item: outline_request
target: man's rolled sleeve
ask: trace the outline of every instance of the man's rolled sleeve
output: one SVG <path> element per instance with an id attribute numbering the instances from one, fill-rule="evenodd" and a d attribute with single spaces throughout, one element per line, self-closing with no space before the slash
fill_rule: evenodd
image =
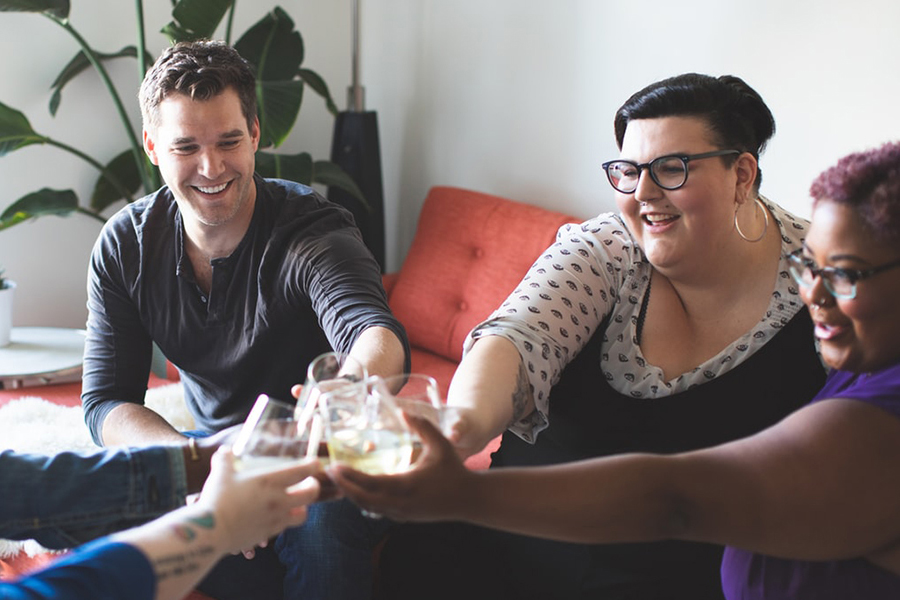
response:
<path id="1" fill-rule="evenodd" d="M 407 373 L 410 368 L 410 348 L 405 328 L 393 315 L 389 307 L 383 285 L 379 266 L 354 229 L 346 228 L 328 233 L 304 244 L 302 252 L 306 259 L 298 262 L 304 269 L 301 279 L 320 321 L 321 326 L 334 349 L 347 352 L 362 332 L 371 327 L 383 327 L 393 332 L 404 347 L 404 369 Z"/>

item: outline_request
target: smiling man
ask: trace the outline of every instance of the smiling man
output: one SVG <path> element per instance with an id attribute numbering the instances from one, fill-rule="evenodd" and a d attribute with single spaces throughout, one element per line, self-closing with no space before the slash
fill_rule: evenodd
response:
<path id="1" fill-rule="evenodd" d="M 159 167 L 166 186 L 124 208 L 108 221 L 94 248 L 88 278 L 89 309 L 82 398 L 86 421 L 97 444 L 110 446 L 184 442 L 185 436 L 143 404 L 154 342 L 179 370 L 187 402 L 202 436 L 243 422 L 259 393 L 290 400 L 292 385 L 303 382 L 307 363 L 329 349 L 349 353 L 366 365 L 369 373 L 386 376 L 408 370 L 408 345 L 404 329 L 389 311 L 378 264 L 364 245 L 350 213 L 305 186 L 288 181 L 262 178 L 253 172 L 260 136 L 253 71 L 233 49 L 219 42 L 196 42 L 167 48 L 147 75 L 140 89 L 144 148 L 151 162 Z M 217 599 L 281 597 L 283 576 L 288 597 L 331 598 L 367 597 L 372 586 L 365 576 L 372 564 L 365 547 L 355 558 L 333 546 L 341 527 L 362 527 L 366 535 L 378 527 L 343 500 L 311 507 L 308 524 L 279 536 L 275 543 L 278 559 L 269 548 L 247 563 L 243 558 L 214 572 L 206 589 Z"/>

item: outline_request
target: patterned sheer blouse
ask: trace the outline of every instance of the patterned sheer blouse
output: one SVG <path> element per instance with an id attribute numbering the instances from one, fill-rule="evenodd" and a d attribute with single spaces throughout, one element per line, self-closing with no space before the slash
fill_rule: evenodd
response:
<path id="1" fill-rule="evenodd" d="M 559 229 L 556 242 L 539 257 L 519 285 L 490 317 L 471 332 L 465 344 L 466 352 L 477 338 L 498 334 L 515 344 L 527 368 L 537 410 L 510 429 L 529 443 L 548 425 L 548 399 L 551 388 L 559 379 L 562 371 L 606 320 L 606 327 L 599 376 L 605 377 L 617 392 L 639 398 L 661 398 L 718 377 L 738 365 L 773 337 L 803 306 L 798 289 L 788 270 L 786 255 L 800 247 L 809 223 L 761 196 L 781 233 L 782 249 L 777 281 L 765 314 L 755 326 L 714 357 L 673 379 L 665 380 L 662 370 L 644 360 L 637 339 L 637 329 L 641 307 L 649 286 L 651 266 L 618 214 L 604 213 L 581 224 L 568 224 Z"/>

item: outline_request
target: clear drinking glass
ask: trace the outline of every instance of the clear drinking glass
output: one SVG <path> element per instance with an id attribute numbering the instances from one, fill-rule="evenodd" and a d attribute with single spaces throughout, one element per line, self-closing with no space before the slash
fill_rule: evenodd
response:
<path id="1" fill-rule="evenodd" d="M 378 394 L 390 394 L 394 399 L 395 403 L 400 409 L 416 416 L 427 418 L 433 422 L 436 426 L 440 427 L 440 415 L 443 405 L 438 386 L 436 380 L 431 376 L 413 373 L 408 375 L 398 375 L 382 378 L 383 385 L 375 386 L 371 392 Z"/>
<path id="2" fill-rule="evenodd" d="M 317 409 L 320 396 L 326 392 L 337 392 L 343 389 L 343 393 L 354 395 L 361 393 L 365 390 L 365 382 L 368 376 L 365 367 L 357 360 L 344 353 L 329 352 L 318 356 L 308 365 L 306 378 L 295 409 L 295 417 L 299 424 L 301 432 L 311 432 L 313 420 L 321 419 L 321 414 Z M 327 459 L 328 453 L 323 444 L 322 453 Z"/>
<path id="3" fill-rule="evenodd" d="M 412 446 L 412 436 L 391 394 L 373 390 L 383 385 L 383 380 L 377 377 L 370 377 L 364 386 L 355 393 L 348 393 L 347 388 L 323 392 L 319 397 L 319 406 L 324 422 L 325 436 L 331 460 L 370 474 L 393 474 L 408 470 L 411 464 Z"/>
<path id="4" fill-rule="evenodd" d="M 235 440 L 233 447 L 233 452 L 236 459 L 235 468 L 240 472 L 256 472 L 264 470 L 280 468 L 286 464 L 318 456 L 323 432 L 321 418 L 301 424 L 295 417 L 295 405 L 261 394 L 257 399 Z"/>
<path id="5" fill-rule="evenodd" d="M 427 419 L 441 431 L 447 434 L 447 408 L 441 397 L 437 382 L 433 377 L 423 374 L 414 373 L 407 375 L 398 375 L 387 377 L 382 380 L 383 385 L 373 386 L 372 394 L 390 394 L 394 402 L 400 410 L 412 415 Z M 412 462 L 415 463 L 421 453 L 422 445 L 421 439 L 416 433 L 411 432 L 413 447 Z"/>

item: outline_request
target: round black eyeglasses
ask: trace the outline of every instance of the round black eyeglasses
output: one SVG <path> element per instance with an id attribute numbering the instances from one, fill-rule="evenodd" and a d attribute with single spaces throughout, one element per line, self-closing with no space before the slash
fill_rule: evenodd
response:
<path id="1" fill-rule="evenodd" d="M 803 249 L 799 249 L 788 255 L 788 261 L 792 275 L 799 285 L 806 288 L 813 286 L 816 277 L 821 277 L 825 288 L 836 299 L 852 299 L 856 297 L 858 282 L 890 269 L 900 266 L 900 260 L 891 262 L 880 266 L 865 270 L 837 268 L 833 267 L 818 267 L 814 261 L 802 254 Z"/>
<path id="2" fill-rule="evenodd" d="M 654 183 L 661 188 L 667 190 L 675 190 L 681 187 L 686 183 L 689 171 L 688 166 L 689 161 L 742 153 L 738 150 L 720 150 L 690 155 L 668 155 L 659 157 L 642 164 L 626 160 L 615 160 L 606 162 L 602 165 L 613 188 L 622 193 L 627 194 L 633 193 L 637 188 L 642 170 L 647 168 Z"/>

